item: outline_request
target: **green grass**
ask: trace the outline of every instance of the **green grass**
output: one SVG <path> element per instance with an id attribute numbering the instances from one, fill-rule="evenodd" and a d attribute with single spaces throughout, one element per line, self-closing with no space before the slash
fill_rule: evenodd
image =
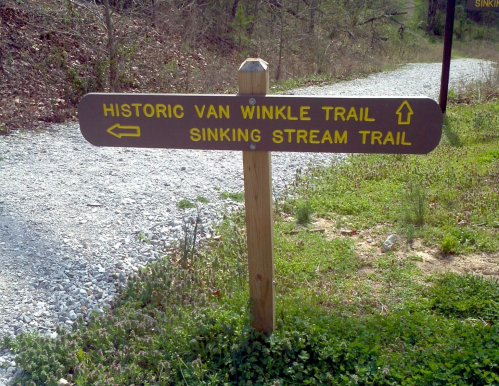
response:
<path id="1" fill-rule="evenodd" d="M 187 209 L 196 207 L 196 205 L 188 200 L 186 199 L 181 199 L 183 200 L 179 201 L 178 206 L 181 209 Z"/>
<path id="2" fill-rule="evenodd" d="M 437 313 L 448 317 L 452 316 L 462 318 L 479 318 L 486 321 L 496 323 L 499 319 L 499 282 L 496 280 L 486 280 L 482 277 L 467 274 L 462 276 L 451 273 L 447 273 L 435 281 L 434 285 L 426 290 L 430 303 L 431 309 L 436 311 Z"/>
<path id="3" fill-rule="evenodd" d="M 222 199 L 227 199 L 238 202 L 244 202 L 244 192 L 227 192 L 225 191 L 219 194 Z"/>
<path id="4" fill-rule="evenodd" d="M 475 242 L 461 242 L 459 250 L 464 252 L 481 251 L 490 252 L 499 250 L 499 238 L 497 230 L 493 225 L 498 220 L 499 204 L 499 174 L 497 149 L 499 145 L 499 102 L 494 102 L 484 105 L 458 106 L 449 112 L 441 143 L 432 153 L 424 156 L 400 155 L 358 155 L 348 158 L 347 162 L 327 168 L 318 168 L 311 171 L 304 179 L 313 180 L 313 184 L 303 183 L 297 192 L 308 197 L 317 216 L 328 218 L 347 218 L 353 228 L 368 229 L 379 224 L 388 224 L 392 227 L 402 227 L 409 222 L 418 227 L 414 232 L 428 243 L 438 244 L 447 234 L 463 230 L 474 234 Z"/>
<path id="5" fill-rule="evenodd" d="M 29 334 L 2 342 L 17 353 L 17 363 L 25 371 L 19 385 L 54 385 L 63 377 L 75 385 L 457 385 L 493 385 L 499 383 L 499 283 L 476 275 L 426 272 L 421 267 L 425 259 L 404 243 L 419 240 L 420 245 L 445 260 L 445 254 L 460 255 L 490 253 L 491 260 L 499 249 L 499 194 L 498 123 L 499 101 L 483 105 L 450 106 L 443 141 L 433 153 L 423 156 L 395 155 L 358 155 L 332 167 L 315 168 L 300 177 L 287 202 L 279 207 L 286 213 L 276 215 L 274 231 L 277 330 L 265 337 L 250 328 L 249 297 L 244 213 L 237 212 L 228 217 L 218 228 L 219 238 L 185 258 L 177 251 L 139 271 L 120 292 L 110 310 L 85 323 L 81 321 L 69 332 L 60 330 L 56 340 Z M 295 214 L 296 204 L 307 200 L 316 217 L 331 224 L 327 232 L 310 232 L 300 224 L 285 220 Z M 403 239 L 394 251 L 380 253 L 380 244 L 386 235 L 397 231 Z M 356 236 L 340 236 L 339 229 L 346 228 L 359 232 Z"/>
<path id="6" fill-rule="evenodd" d="M 208 199 L 203 196 L 197 196 L 196 201 L 197 201 L 201 203 L 205 204 L 209 203 L 209 199 Z"/>

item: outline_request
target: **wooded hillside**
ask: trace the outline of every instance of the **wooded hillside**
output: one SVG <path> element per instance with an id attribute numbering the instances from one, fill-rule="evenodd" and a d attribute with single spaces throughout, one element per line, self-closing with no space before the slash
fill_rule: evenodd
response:
<path id="1" fill-rule="evenodd" d="M 407 12 L 413 14 L 414 3 L 398 0 L 129 0 L 77 1 L 73 0 L 0 0 L 0 133 L 21 127 L 39 126 L 41 122 L 59 122 L 75 117 L 78 101 L 85 93 L 99 91 L 133 92 L 218 93 L 234 91 L 236 68 L 247 57 L 260 57 L 270 62 L 272 80 L 295 79 L 320 75 L 320 81 L 343 79 L 354 74 L 380 71 L 384 65 L 413 60 L 427 43 L 415 30 L 422 27 L 416 23 L 411 29 Z M 431 33 L 435 31 L 442 3 L 438 1 L 434 27 L 423 26 Z M 420 15 L 428 14 L 426 5 L 416 7 Z"/>

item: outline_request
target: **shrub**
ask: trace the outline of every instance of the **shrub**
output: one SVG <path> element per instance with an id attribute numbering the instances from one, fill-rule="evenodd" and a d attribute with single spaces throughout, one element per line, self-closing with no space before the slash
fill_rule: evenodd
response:
<path id="1" fill-rule="evenodd" d="M 300 225 L 307 225 L 311 222 L 312 218 L 312 209 L 309 200 L 299 200 L 296 204 L 296 210 L 295 208 L 296 218 L 297 220 Z"/>
<path id="2" fill-rule="evenodd" d="M 456 253 L 458 249 L 459 245 L 459 242 L 454 236 L 450 235 L 445 235 L 443 239 L 440 247 L 442 252 L 446 254 L 452 253 Z"/>

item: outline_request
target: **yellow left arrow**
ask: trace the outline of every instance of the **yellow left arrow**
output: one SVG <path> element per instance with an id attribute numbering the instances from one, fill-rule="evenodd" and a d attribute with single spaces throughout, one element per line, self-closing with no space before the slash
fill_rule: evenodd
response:
<path id="1" fill-rule="evenodd" d="M 138 126 L 123 126 L 119 124 L 116 124 L 107 129 L 108 133 L 118 138 L 127 137 L 140 137 L 140 127 Z"/>

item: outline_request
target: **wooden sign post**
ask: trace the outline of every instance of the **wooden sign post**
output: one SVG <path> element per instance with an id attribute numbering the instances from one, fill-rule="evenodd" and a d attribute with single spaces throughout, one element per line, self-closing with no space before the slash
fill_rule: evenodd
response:
<path id="1" fill-rule="evenodd" d="M 243 158 L 249 278 L 252 326 L 259 331 L 269 333 L 275 329 L 275 290 L 274 277 L 271 151 L 351 153 L 426 154 L 439 145 L 442 129 L 442 114 L 438 104 L 429 98 L 409 97 L 268 96 L 269 86 L 268 64 L 261 59 L 248 59 L 238 68 L 239 95 L 126 94 L 112 93 L 91 93 L 81 99 L 78 110 L 80 129 L 86 140 L 96 146 L 184 149 L 225 150 L 243 150 Z"/>
<path id="2" fill-rule="evenodd" d="M 259 331 L 268 333 L 274 330 L 275 322 L 275 295 L 273 241 L 273 213 L 272 198 L 271 153 L 267 151 L 257 151 L 257 145 L 253 144 L 254 151 L 243 151 L 244 182 L 248 256 L 251 313 L 253 317 L 252 326 Z M 269 90 L 269 80 L 268 63 L 260 59 L 247 59 L 240 67 L 238 72 L 239 88 L 239 95 L 266 95 Z M 255 103 L 250 97 L 250 103 Z"/>

